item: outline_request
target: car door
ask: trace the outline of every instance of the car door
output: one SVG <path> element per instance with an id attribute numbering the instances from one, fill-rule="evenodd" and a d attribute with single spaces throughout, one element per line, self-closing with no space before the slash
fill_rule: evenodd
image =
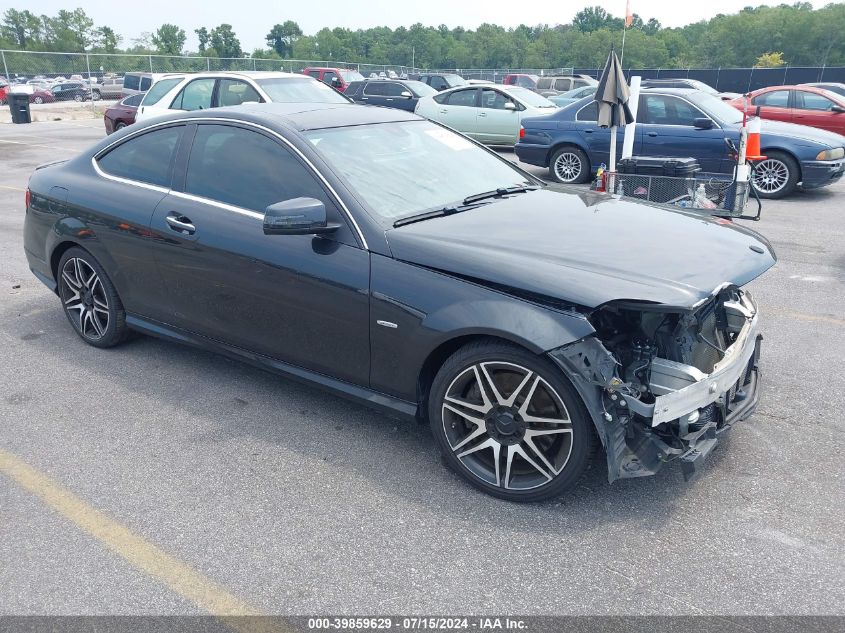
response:
<path id="1" fill-rule="evenodd" d="M 765 92 L 756 96 L 751 100 L 752 112 L 756 107 L 760 106 L 760 116 L 764 119 L 788 122 L 792 122 L 794 117 L 790 96 L 791 90 L 785 89 Z"/>
<path id="2" fill-rule="evenodd" d="M 184 179 L 156 208 L 150 227 L 159 236 L 154 251 L 156 264 L 166 284 L 171 313 L 169 323 L 208 338 L 358 384 L 367 385 L 369 367 L 368 322 L 369 254 L 361 248 L 341 211 L 316 174 L 291 147 L 274 136 L 246 125 L 202 123 L 188 128 L 195 132 L 190 148 L 179 157 Z M 317 198 L 325 203 L 329 221 L 342 225 L 334 234 L 321 235 L 264 235 L 263 210 L 273 203 L 301 197 Z"/>
<path id="3" fill-rule="evenodd" d="M 484 143 L 499 145 L 512 145 L 516 143 L 519 135 L 520 120 L 519 111 L 520 106 L 512 98 L 500 91 L 492 88 L 484 88 L 481 92 L 481 99 L 477 114 L 477 127 L 474 138 Z M 513 109 L 505 109 L 506 102 L 514 105 Z"/>
<path id="4" fill-rule="evenodd" d="M 171 187 L 177 151 L 185 131 L 185 125 L 175 124 L 151 130 L 124 140 L 96 158 L 94 166 L 100 180 L 95 187 L 85 190 L 81 195 L 93 198 L 90 207 L 100 209 L 101 216 L 96 228 L 96 240 L 108 250 L 115 273 L 114 280 L 127 311 L 157 320 L 166 320 L 170 312 L 169 307 L 162 300 L 162 282 L 152 256 L 156 238 L 149 228 L 151 219 L 157 206 L 166 196 Z"/>
<path id="5" fill-rule="evenodd" d="M 395 83 L 381 80 L 375 80 L 368 82 L 364 89 L 361 99 L 364 103 L 371 105 L 384 106 L 388 106 L 392 105 L 395 97 L 388 97 L 389 85 Z"/>
<path id="6" fill-rule="evenodd" d="M 840 105 L 824 95 L 813 92 L 801 90 L 793 90 L 794 102 L 793 119 L 794 123 L 825 129 L 840 134 L 845 134 L 845 118 L 842 113 L 833 109 Z"/>
<path id="7" fill-rule="evenodd" d="M 665 95 L 646 92 L 640 96 L 638 119 L 641 123 L 643 155 L 657 157 L 696 157 L 704 172 L 721 172 L 727 151 L 724 140 L 726 133 L 713 121 L 710 129 L 697 128 L 694 124 L 697 119 L 712 119 L 687 100 L 675 95 Z"/>
<path id="8" fill-rule="evenodd" d="M 592 168 L 595 170 L 603 163 L 606 167 L 609 163 L 610 151 L 610 129 L 600 127 L 597 123 L 598 106 L 596 102 L 592 101 L 580 108 L 576 115 L 577 128 L 588 154 Z M 642 151 L 642 126 L 637 125 L 635 129 L 635 136 L 633 154 L 638 156 Z M 617 133 L 617 160 L 621 157 L 622 147 L 624 139 L 624 128 L 618 128 Z"/>
<path id="9" fill-rule="evenodd" d="M 216 97 L 214 107 L 234 106 L 249 102 L 260 103 L 264 100 L 252 85 L 243 80 L 222 78 L 218 81 Z"/>
<path id="10" fill-rule="evenodd" d="M 176 96 L 170 106 L 170 109 L 190 111 L 206 109 L 211 109 L 213 102 L 215 85 L 217 80 L 214 78 L 202 78 L 193 80 L 185 85 Z"/>
<path id="11" fill-rule="evenodd" d="M 478 138 L 477 116 L 478 112 L 478 96 L 479 90 L 475 88 L 468 88 L 455 90 L 447 94 L 442 101 L 436 102 L 434 119 L 458 131 L 474 138 Z"/>

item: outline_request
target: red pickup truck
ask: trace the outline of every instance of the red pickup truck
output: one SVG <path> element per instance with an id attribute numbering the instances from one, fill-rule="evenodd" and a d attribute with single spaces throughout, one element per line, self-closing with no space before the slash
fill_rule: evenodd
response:
<path id="1" fill-rule="evenodd" d="M 301 73 L 309 75 L 319 80 L 340 92 L 343 93 L 351 82 L 364 80 L 363 75 L 356 71 L 338 68 L 320 67 L 307 67 Z"/>

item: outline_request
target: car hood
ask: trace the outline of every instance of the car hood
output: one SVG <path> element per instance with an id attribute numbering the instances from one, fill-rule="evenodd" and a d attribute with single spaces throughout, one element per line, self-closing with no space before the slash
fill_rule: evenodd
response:
<path id="1" fill-rule="evenodd" d="M 776 257 L 770 244 L 759 234 L 730 222 L 629 201 L 596 192 L 567 193 L 546 189 L 514 196 L 456 214 L 419 222 L 386 231 L 391 252 L 396 259 L 451 274 L 526 298 L 549 298 L 555 302 L 593 308 L 613 300 L 643 301 L 688 308 L 709 296 L 726 281 L 740 286 L 759 276 L 776 262 Z"/>

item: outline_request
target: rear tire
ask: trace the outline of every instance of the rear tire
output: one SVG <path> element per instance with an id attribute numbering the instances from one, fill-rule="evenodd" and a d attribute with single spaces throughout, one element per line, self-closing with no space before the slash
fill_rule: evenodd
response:
<path id="1" fill-rule="evenodd" d="M 33 103 L 38 104 L 42 104 L 44 101 L 42 97 L 38 96 L 37 96 L 33 99 Z"/>
<path id="2" fill-rule="evenodd" d="M 121 121 L 117 123 L 114 128 L 114 131 L 117 131 L 122 129 L 126 127 L 126 123 L 125 123 Z"/>
<path id="3" fill-rule="evenodd" d="M 83 95 L 79 94 L 77 94 L 73 96 L 75 102 L 82 102 L 84 99 Z"/>
<path id="4" fill-rule="evenodd" d="M 800 168 L 797 162 L 788 153 L 773 150 L 764 152 L 767 158 L 755 164 L 753 184 L 760 198 L 777 199 L 790 195 L 796 188 L 799 177 Z"/>
<path id="5" fill-rule="evenodd" d="M 574 487 L 586 472 L 596 448 L 596 434 L 582 401 L 561 371 L 547 359 L 505 342 L 481 341 L 462 347 L 443 364 L 433 381 L 428 400 L 429 420 L 432 432 L 448 466 L 469 483 L 488 494 L 507 500 L 525 502 L 538 501 L 554 497 Z"/>
<path id="6" fill-rule="evenodd" d="M 590 177 L 590 163 L 588 158 L 584 152 L 579 148 L 572 146 L 566 146 L 558 149 L 553 153 L 549 163 L 549 173 L 551 178 L 556 182 L 564 184 L 580 184 L 588 181 Z"/>
<path id="7" fill-rule="evenodd" d="M 106 348 L 116 345 L 125 339 L 129 331 L 125 323 L 126 315 L 121 301 L 115 288 L 102 266 L 90 253 L 79 247 L 71 247 L 61 257 L 57 270 L 58 293 L 66 316 L 77 334 L 87 343 L 95 347 Z"/>

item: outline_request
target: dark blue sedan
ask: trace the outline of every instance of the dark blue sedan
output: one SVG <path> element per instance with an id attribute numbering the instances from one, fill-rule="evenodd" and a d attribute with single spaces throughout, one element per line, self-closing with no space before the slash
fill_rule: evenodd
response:
<path id="1" fill-rule="evenodd" d="M 738 144 L 742 113 L 718 98 L 700 91 L 684 89 L 645 89 L 640 94 L 633 154 L 639 156 L 696 157 L 705 172 L 730 173 L 735 164 L 723 139 L 729 138 Z M 559 183 L 585 183 L 602 163 L 609 163 L 610 131 L 597 126 L 597 103 L 591 98 L 585 98 L 547 116 L 523 119 L 525 133 L 514 149 L 521 162 L 549 168 L 551 177 Z M 768 120 L 763 122 L 761 147 L 767 159 L 758 163 L 754 183 L 761 197 L 780 198 L 789 194 L 800 184 L 806 189 L 827 186 L 839 180 L 845 172 L 845 136 L 814 128 Z M 619 129 L 617 146 L 620 155 L 624 131 Z"/>
<path id="2" fill-rule="evenodd" d="M 389 107 L 405 110 L 413 113 L 418 102 L 421 97 L 437 94 L 437 90 L 426 84 L 415 80 L 370 79 L 351 82 L 344 93 L 356 103 Z"/>

